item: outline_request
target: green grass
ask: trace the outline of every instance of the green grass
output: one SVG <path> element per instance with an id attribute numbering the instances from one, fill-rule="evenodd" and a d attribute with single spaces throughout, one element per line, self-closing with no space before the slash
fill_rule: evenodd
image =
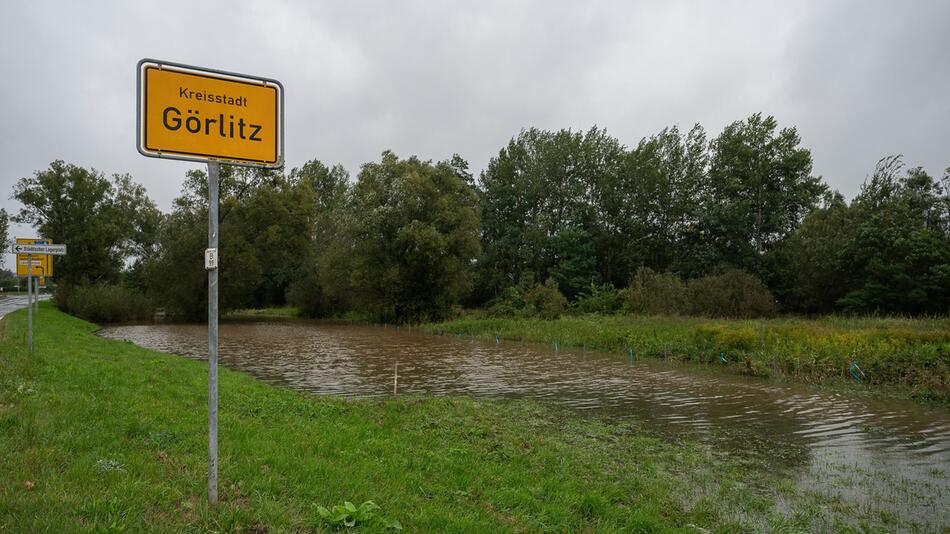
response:
<path id="1" fill-rule="evenodd" d="M 230 311 L 226 316 L 237 318 L 257 318 L 276 317 L 283 318 L 300 317 L 300 312 L 299 308 L 290 306 L 284 307 L 275 307 L 263 308 L 243 309 Z"/>
<path id="2" fill-rule="evenodd" d="M 667 351 L 677 360 L 713 364 L 727 370 L 748 375 L 783 378 L 801 382 L 839 385 L 851 383 L 860 389 L 877 389 L 930 402 L 950 403 L 950 318 L 922 319 L 828 317 L 814 320 L 797 318 L 751 320 L 720 320 L 690 317 L 586 316 L 564 316 L 559 319 L 472 317 L 423 326 L 428 332 L 473 335 L 492 341 L 496 335 L 503 339 L 550 343 L 626 354 L 632 347 L 639 356 L 660 357 Z M 857 384 L 848 371 L 854 359 L 866 375 L 863 384 Z"/>
<path id="3" fill-rule="evenodd" d="M 36 353 L 25 352 L 25 314 L 17 311 L 0 324 L 0 531 L 201 531 L 328 530 L 315 507 L 370 500 L 381 506 L 380 515 L 397 520 L 410 532 L 675 532 L 788 530 L 849 530 L 852 522 L 876 524 L 873 516 L 814 497 L 752 458 L 734 458 L 689 441 L 669 441 L 647 433 L 635 424 L 583 419 L 561 409 L 525 401 L 480 401 L 458 398 L 355 400 L 313 396 L 264 384 L 247 375 L 220 369 L 220 505 L 206 505 L 206 364 L 93 336 L 96 326 L 64 314 L 45 302 L 36 319 Z M 363 524 L 360 531 L 379 531 L 381 523 Z M 772 503 L 784 502 L 781 514 Z"/>

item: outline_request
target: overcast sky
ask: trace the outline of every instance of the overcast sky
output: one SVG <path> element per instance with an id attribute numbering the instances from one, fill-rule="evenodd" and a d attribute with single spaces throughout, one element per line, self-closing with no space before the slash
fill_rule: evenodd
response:
<path id="1" fill-rule="evenodd" d="M 19 206 L 9 198 L 14 182 L 59 159 L 111 173 L 131 173 L 163 210 L 168 210 L 187 170 L 199 164 L 144 158 L 135 149 L 135 65 L 140 58 L 149 57 L 280 79 L 286 90 L 286 160 L 289 168 L 314 158 L 344 165 L 354 177 L 361 163 L 376 159 L 384 149 L 438 161 L 459 152 L 477 173 L 517 131 L 525 127 L 585 129 L 597 124 L 629 146 L 667 126 L 703 124 L 712 138 L 728 123 L 759 111 L 776 116 L 781 126 L 795 126 L 814 157 L 814 172 L 850 198 L 881 156 L 902 152 L 907 162 L 940 176 L 950 160 L 950 1 L 641 2 L 449 2 L 177 1 L 5 2 L 0 23 L 0 62 L 5 83 L 0 84 L 0 205 L 13 213 Z"/>

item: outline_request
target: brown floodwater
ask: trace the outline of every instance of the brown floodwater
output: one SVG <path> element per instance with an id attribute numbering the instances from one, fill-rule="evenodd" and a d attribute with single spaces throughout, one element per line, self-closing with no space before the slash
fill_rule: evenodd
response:
<path id="1" fill-rule="evenodd" d="M 430 335 L 413 330 L 294 320 L 221 323 L 220 364 L 250 373 L 262 380 L 317 394 L 356 397 L 392 395 L 394 368 L 398 361 L 398 392 L 413 395 L 464 395 L 483 398 L 528 398 L 559 403 L 582 412 L 615 418 L 633 418 L 665 433 L 683 433 L 728 453 L 753 453 L 796 478 L 801 488 L 814 489 L 853 508 L 856 515 L 889 514 L 895 528 L 941 532 L 950 527 L 950 410 L 898 400 L 869 398 L 717 372 L 714 367 L 670 365 L 654 360 L 630 362 L 627 355 L 598 353 L 517 342 L 483 342 L 451 335 Z M 207 332 L 205 324 L 110 325 L 99 332 L 103 337 L 128 340 L 142 346 L 197 359 L 206 358 Z"/>

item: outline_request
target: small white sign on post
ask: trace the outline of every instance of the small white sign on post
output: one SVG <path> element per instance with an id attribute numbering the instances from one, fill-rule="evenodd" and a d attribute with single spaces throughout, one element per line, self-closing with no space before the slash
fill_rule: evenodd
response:
<path id="1" fill-rule="evenodd" d="M 207 248 L 205 251 L 205 266 L 206 270 L 213 270 L 218 268 L 218 252 L 217 248 Z"/>

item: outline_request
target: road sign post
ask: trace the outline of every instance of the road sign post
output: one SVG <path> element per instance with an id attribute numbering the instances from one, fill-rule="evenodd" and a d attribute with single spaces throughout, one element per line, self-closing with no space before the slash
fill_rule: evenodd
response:
<path id="1" fill-rule="evenodd" d="M 208 411 L 209 425 L 209 457 L 208 494 L 209 502 L 213 504 L 217 502 L 217 443 L 218 415 L 217 403 L 218 395 L 218 374 L 217 370 L 218 348 L 218 272 L 217 261 L 212 264 L 206 263 L 208 274 L 208 343 L 209 347 L 208 372 L 208 387 L 209 407 Z M 208 162 L 208 182 L 209 198 L 208 221 L 208 249 L 216 251 L 218 247 L 219 163 L 215 162 Z"/>
<path id="2" fill-rule="evenodd" d="M 208 273 L 208 445 L 209 449 L 208 500 L 212 505 L 218 502 L 218 369 L 219 220 L 219 177 L 221 163 L 250 167 L 277 168 L 282 166 L 284 141 L 283 128 L 283 86 L 277 80 L 144 58 L 137 64 L 137 149 L 143 156 L 208 163 L 208 247 L 205 252 L 205 266 Z"/>
<path id="3" fill-rule="evenodd" d="M 33 315 L 32 292 L 32 254 L 27 254 L 28 276 L 27 282 L 28 294 L 28 342 L 28 350 L 31 355 L 33 351 Z"/>
<path id="4" fill-rule="evenodd" d="M 43 240 L 32 238 L 17 238 L 10 251 L 17 256 L 17 272 L 20 273 L 20 256 L 26 255 L 26 266 L 25 270 L 27 279 L 28 304 L 27 308 L 28 318 L 28 352 L 33 353 L 33 314 L 38 311 L 38 287 L 34 287 L 33 273 L 35 266 L 33 260 L 34 255 L 45 255 L 45 261 L 41 261 L 40 266 L 44 275 L 48 274 L 50 270 L 51 260 L 48 256 L 57 255 L 65 255 L 67 251 L 66 245 L 60 244 L 51 244 Z"/>

